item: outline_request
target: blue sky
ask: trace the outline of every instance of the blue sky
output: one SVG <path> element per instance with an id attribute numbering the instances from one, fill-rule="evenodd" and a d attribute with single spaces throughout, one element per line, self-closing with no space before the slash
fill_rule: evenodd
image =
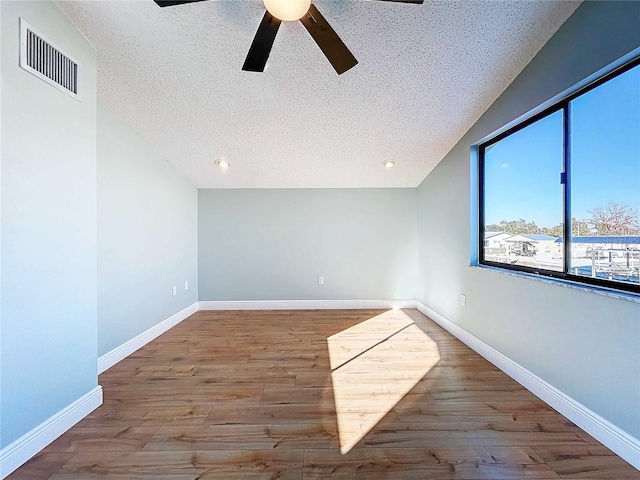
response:
<path id="1" fill-rule="evenodd" d="M 589 219 L 589 210 L 613 201 L 640 209 L 640 67 L 636 67 L 571 102 L 572 156 L 572 216 L 579 219 Z M 562 222 L 562 187 L 560 183 L 563 144 L 562 133 L 562 112 L 557 112 L 504 139 L 489 149 L 485 156 L 485 224 L 491 224 L 506 220 L 523 219 L 536 222 L 539 227 L 551 227 Z"/>

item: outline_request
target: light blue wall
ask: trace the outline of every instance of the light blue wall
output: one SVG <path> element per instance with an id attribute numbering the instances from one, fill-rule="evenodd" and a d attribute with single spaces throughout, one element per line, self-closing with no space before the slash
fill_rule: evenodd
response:
<path id="1" fill-rule="evenodd" d="M 197 233 L 198 194 L 196 189 L 179 175 L 176 170 L 107 108 L 98 102 L 98 195 L 98 355 L 103 355 L 198 300 Z M 177 296 L 172 296 L 172 286 L 177 286 Z M 189 289 L 185 291 L 185 281 L 189 282 Z"/>
<path id="2" fill-rule="evenodd" d="M 250 190 L 199 190 L 199 250 L 200 300 L 289 300 L 340 299 L 356 300 L 369 299 L 413 299 L 416 268 L 416 189 L 318 189 Z M 318 285 L 318 276 L 324 276 L 325 285 Z"/>
<path id="3" fill-rule="evenodd" d="M 2 227 L 1 304 L 0 447 L 6 446 L 97 386 L 96 360 L 97 350 L 96 235 L 96 58 L 92 48 L 53 3 L 1 1 L 0 5 L 1 137 L 1 205 Z M 19 17 L 23 17 L 27 22 L 78 60 L 80 64 L 81 103 L 18 67 Z"/>
<path id="4" fill-rule="evenodd" d="M 1 128 L 0 132 L 1 258 L 0 350 L 1 449 L 96 386 L 96 358 L 199 299 L 208 300 L 419 299 L 634 436 L 640 437 L 640 305 L 469 267 L 470 215 L 469 145 L 640 45 L 640 2 L 586 2 L 418 189 L 300 190 L 195 190 L 104 106 L 95 107 L 95 52 L 52 2 L 1 2 L 0 7 Z M 75 101 L 17 67 L 19 14 L 69 52 L 82 64 L 82 102 Z M 467 294 L 467 308 L 459 307 L 459 293 Z M 316 284 L 319 274 L 326 278 L 323 287 Z M 171 295 L 171 286 L 177 285 L 177 297 Z"/>
<path id="5" fill-rule="evenodd" d="M 585 2 L 560 29 L 522 73 L 424 181 L 418 189 L 418 299 L 630 434 L 640 439 L 640 304 L 503 274 L 469 267 L 470 226 L 470 145 L 560 93 L 640 46 L 640 2 Z M 460 307 L 459 300 L 461 292 L 467 295 L 467 308 Z"/>

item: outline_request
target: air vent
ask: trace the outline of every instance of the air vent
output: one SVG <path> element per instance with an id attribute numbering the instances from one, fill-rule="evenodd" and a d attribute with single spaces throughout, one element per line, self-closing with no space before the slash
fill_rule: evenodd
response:
<path id="1" fill-rule="evenodd" d="M 21 18 L 20 23 L 20 65 L 23 69 L 73 97 L 79 100 L 78 89 L 78 64 L 72 57 L 56 47 L 48 40 L 34 29 Z"/>

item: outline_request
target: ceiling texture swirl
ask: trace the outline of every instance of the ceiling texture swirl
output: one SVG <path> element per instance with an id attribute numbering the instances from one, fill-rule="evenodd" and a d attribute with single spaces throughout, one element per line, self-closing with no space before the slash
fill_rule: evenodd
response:
<path id="1" fill-rule="evenodd" d="M 313 2 L 356 58 L 359 64 L 339 76 L 300 22 L 282 22 L 263 73 L 242 71 L 242 66 L 265 9 L 262 0 L 212 0 L 161 8 L 152 0 L 59 1 L 55 2 L 98 51 L 98 99 L 110 108 L 186 178 L 198 188 L 249 188 L 416 187 L 505 89 L 578 6 L 578 1 L 523 0 L 477 1 L 425 0 L 422 5 L 362 0 L 318 0 Z M 232 166 L 224 171 L 214 166 L 215 159 L 226 159 Z M 397 162 L 391 170 L 381 166 L 387 159 Z"/>

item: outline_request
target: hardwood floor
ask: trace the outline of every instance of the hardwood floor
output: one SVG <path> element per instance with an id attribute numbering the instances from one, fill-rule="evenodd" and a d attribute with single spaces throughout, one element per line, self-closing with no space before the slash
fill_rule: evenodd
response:
<path id="1" fill-rule="evenodd" d="M 254 479 L 355 479 L 475 479 L 640 478 L 640 473 L 416 310 L 334 310 L 330 311 L 261 311 L 199 312 L 99 376 L 104 390 L 104 404 L 14 473 L 8 479 Z"/>

